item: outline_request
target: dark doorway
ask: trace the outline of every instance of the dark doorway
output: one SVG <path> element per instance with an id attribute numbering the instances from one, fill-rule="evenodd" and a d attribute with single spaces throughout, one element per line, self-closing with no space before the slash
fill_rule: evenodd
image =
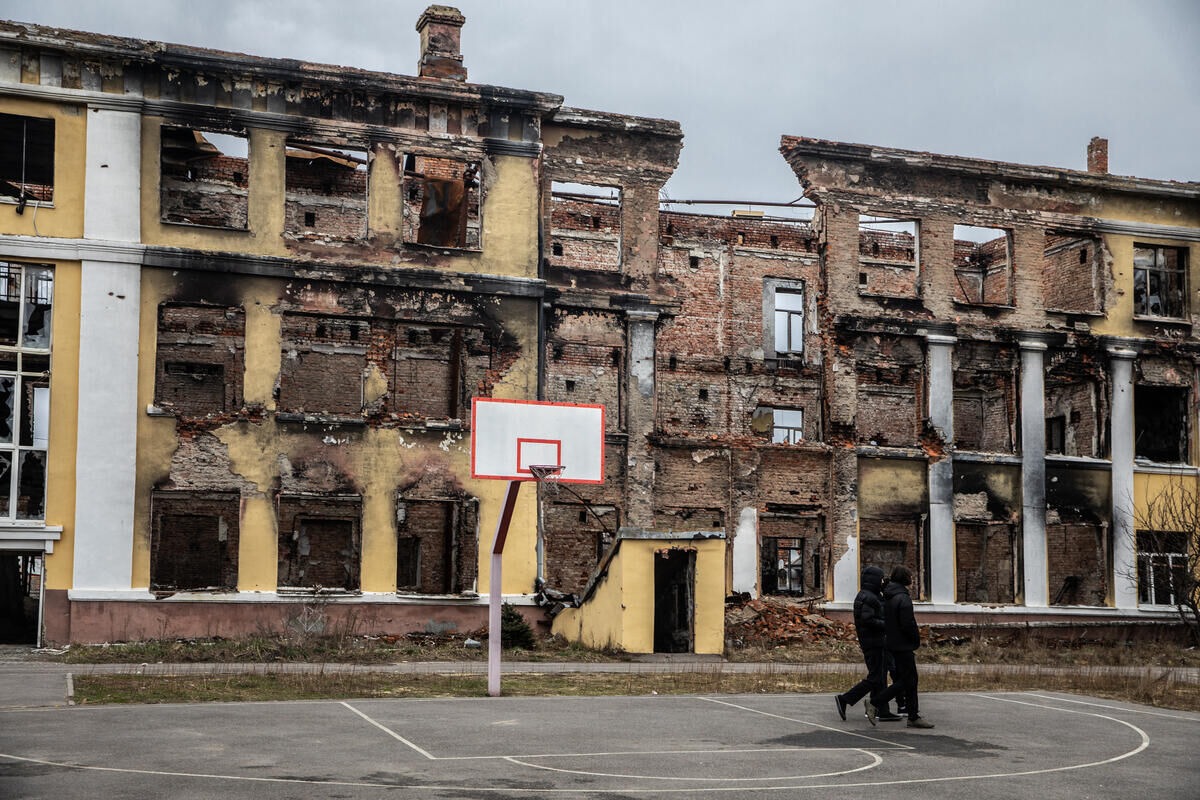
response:
<path id="1" fill-rule="evenodd" d="M 694 593 L 695 552 L 675 549 L 656 553 L 655 563 L 654 651 L 672 653 L 693 651 Z"/>
<path id="2" fill-rule="evenodd" d="M 0 644 L 37 644 L 42 559 L 39 553 L 0 553 Z"/>

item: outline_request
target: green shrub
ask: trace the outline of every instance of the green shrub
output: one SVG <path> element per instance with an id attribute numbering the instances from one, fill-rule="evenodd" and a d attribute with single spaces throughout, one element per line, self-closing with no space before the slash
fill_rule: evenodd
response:
<path id="1" fill-rule="evenodd" d="M 501 610 L 501 639 L 503 647 L 512 648 L 533 649 L 535 645 L 535 638 L 533 629 L 521 614 L 510 603 L 503 603 Z"/>

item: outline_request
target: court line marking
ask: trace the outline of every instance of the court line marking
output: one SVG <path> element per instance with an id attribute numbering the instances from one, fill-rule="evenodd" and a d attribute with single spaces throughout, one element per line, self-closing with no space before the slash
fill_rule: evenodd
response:
<path id="1" fill-rule="evenodd" d="M 849 731 L 802 719 L 798 719 L 729 702 L 709 697 L 699 697 L 698 699 L 756 714 L 812 727 L 840 734 L 863 739 L 877 744 L 884 745 L 887 749 L 910 750 L 915 748 L 897 742 L 881 739 L 853 731 Z"/>
<path id="2" fill-rule="evenodd" d="M 1134 708 L 1091 702 L 1054 695 L 1046 695 L 1035 693 L 1025 693 L 1031 696 L 1051 700 L 1113 710 L 1191 722 L 1200 722 L 1200 717 L 1166 713 L 1159 711 L 1150 711 Z"/>
<path id="3" fill-rule="evenodd" d="M 343 701 L 340 704 L 354 713 L 369 723 L 423 756 L 430 760 L 436 760 L 434 756 L 427 751 L 380 723 L 361 711 L 352 706 L 348 703 Z"/>
<path id="4" fill-rule="evenodd" d="M 535 769 L 561 773 L 593 777 L 601 777 L 643 780 L 735 783 L 742 782 L 766 782 L 786 780 L 800 780 L 830 777 L 850 774 L 878 767 L 883 761 L 882 757 L 876 753 L 860 748 L 768 748 L 756 750 L 723 750 L 714 752 L 724 755 L 733 752 L 858 752 L 870 757 L 873 762 L 856 768 L 824 773 L 770 777 L 725 778 L 683 777 L 647 775 L 631 775 L 560 768 L 524 762 L 517 757 L 504 757 L 510 763 Z M 681 751 L 686 752 L 704 752 L 702 751 Z"/>
<path id="5" fill-rule="evenodd" d="M 970 694 L 975 697 L 1060 712 L 1094 717 L 1118 723 L 1138 733 L 1142 741 L 1138 747 L 1110 758 L 1082 764 L 1006 773 L 893 780 L 763 787 L 740 786 L 734 787 L 634 788 L 620 789 L 624 793 L 651 794 L 758 792 L 795 791 L 809 789 L 837 789 L 954 782 L 1044 774 L 1082 769 L 1118 762 L 1141 752 L 1149 746 L 1150 738 L 1140 727 L 1106 715 L 981 694 Z M 549 788 L 525 789 L 517 787 L 419 785 L 301 779 L 177 772 L 71 764 L 0 753 L 0 757 L 21 762 L 83 770 L 176 777 L 208 778 L 234 781 L 346 786 L 416 790 L 446 791 L 543 795 L 611 793 L 615 789 L 575 789 Z"/>

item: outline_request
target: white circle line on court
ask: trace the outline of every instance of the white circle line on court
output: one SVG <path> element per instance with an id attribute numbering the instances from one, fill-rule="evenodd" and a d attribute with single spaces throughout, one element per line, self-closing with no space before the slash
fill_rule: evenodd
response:
<path id="1" fill-rule="evenodd" d="M 1200 716 L 1192 715 L 1166 713 L 1162 711 L 1153 711 L 1136 708 L 1091 702 L 1055 695 L 1046 695 L 1035 693 L 1028 693 L 1028 696 L 1085 706 L 1145 715 L 1188 722 L 1195 722 L 1200 723 Z"/>
<path id="2" fill-rule="evenodd" d="M 1000 696 L 973 694 L 974 697 L 1059 712 L 1093 717 L 1117 723 L 1137 733 L 1142 741 L 1138 746 L 1108 758 L 1084 763 L 1032 770 L 985 774 L 890 780 L 772 786 L 697 787 L 677 788 L 635 787 L 619 789 L 620 793 L 655 795 L 690 793 L 695 794 L 757 793 L 819 789 L 838 789 L 944 783 L 1030 776 L 1092 768 L 1118 762 L 1138 754 L 1149 747 L 1150 739 L 1144 730 L 1131 723 L 1102 714 L 1028 702 Z M 264 783 L 299 784 L 434 791 L 472 792 L 481 794 L 504 793 L 512 795 L 587 795 L 617 791 L 612 788 L 577 789 L 540 787 L 535 789 L 512 787 L 419 784 L 391 784 L 375 782 L 336 781 L 325 779 L 278 778 L 166 771 L 73 764 L 0 753 L 0 758 L 41 765 L 90 771 Z"/>
<path id="3" fill-rule="evenodd" d="M 726 756 L 733 752 L 782 752 L 786 751 L 799 752 L 855 752 L 864 754 L 871 759 L 871 763 L 850 769 L 821 773 L 790 775 L 773 777 L 721 778 L 684 777 L 622 774 L 559 768 L 536 764 L 521 760 L 517 757 L 505 757 L 505 760 L 518 765 L 541 770 L 582 776 L 648 780 L 733 783 L 746 782 L 767 782 L 785 780 L 799 780 L 831 777 L 850 774 L 875 768 L 881 764 L 883 760 L 879 755 L 861 748 L 783 748 L 775 750 L 708 751 Z M 646 753 L 646 755 L 662 755 L 659 753 Z M 684 751 L 702 753 L 706 751 Z"/>

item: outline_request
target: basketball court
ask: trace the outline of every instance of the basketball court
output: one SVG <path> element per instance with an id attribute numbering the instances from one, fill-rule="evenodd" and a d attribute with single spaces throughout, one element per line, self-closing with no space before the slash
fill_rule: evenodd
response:
<path id="1" fill-rule="evenodd" d="M 1036 693 L 928 695 L 923 711 L 938 727 L 930 731 L 908 730 L 902 722 L 870 726 L 857 708 L 842 723 L 829 695 L 769 695 L 373 700 L 15 710 L 0 714 L 0 793 L 7 798 L 58 797 L 284 798 L 785 797 L 869 798 L 923 795 L 944 798 L 1087 797 L 1151 796 L 1159 800 L 1196 797 L 1194 743 L 1200 732 L 1200 715 L 1071 695 Z"/>

